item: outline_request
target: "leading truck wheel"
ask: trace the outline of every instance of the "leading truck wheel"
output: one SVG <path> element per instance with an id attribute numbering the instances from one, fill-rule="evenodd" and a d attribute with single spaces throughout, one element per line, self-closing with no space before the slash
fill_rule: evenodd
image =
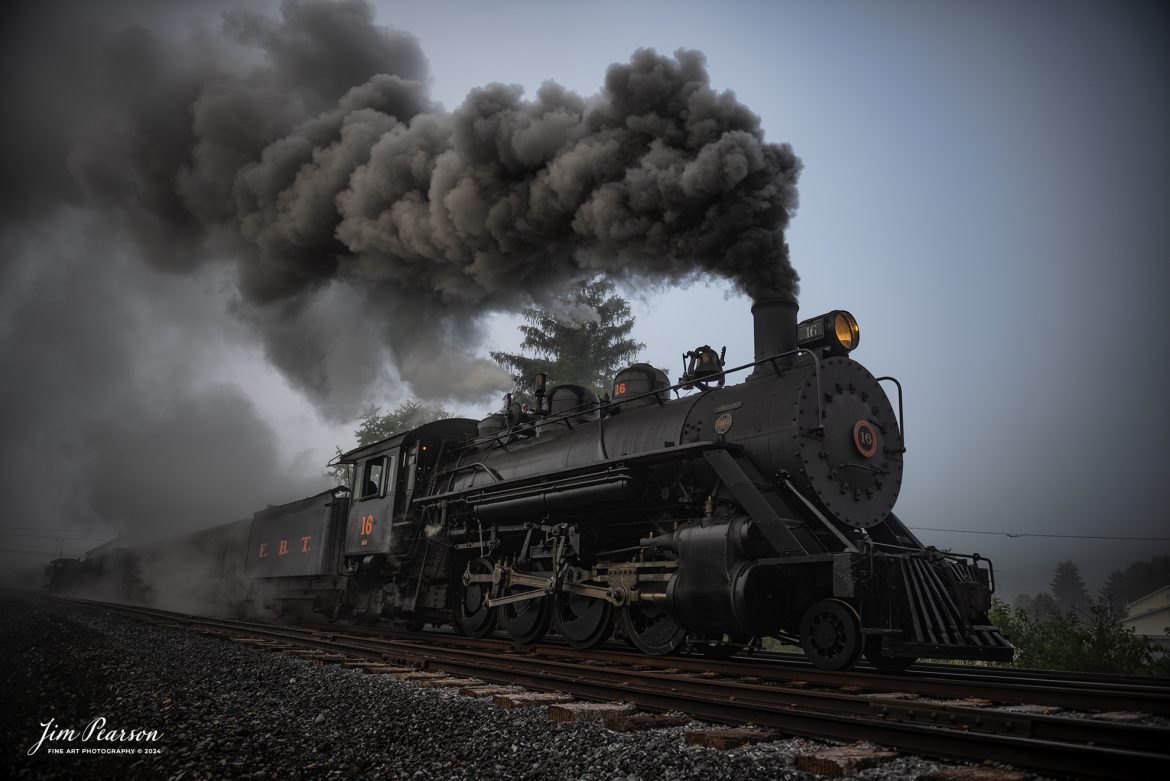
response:
<path id="1" fill-rule="evenodd" d="M 837 599 L 825 599 L 811 605 L 802 618 L 800 634 L 801 645 L 806 655 L 816 667 L 827 670 L 843 670 L 851 668 L 860 658 L 863 648 L 863 642 L 859 617 L 855 609 L 849 604 Z"/>
<path id="2" fill-rule="evenodd" d="M 490 587 L 486 584 L 474 582 L 461 588 L 456 609 L 456 625 L 459 631 L 466 636 L 478 638 L 488 635 L 496 628 L 496 609 L 484 607 L 484 600 Z M 485 557 L 469 563 L 469 569 L 472 574 L 491 574 L 494 568 L 493 564 Z"/>

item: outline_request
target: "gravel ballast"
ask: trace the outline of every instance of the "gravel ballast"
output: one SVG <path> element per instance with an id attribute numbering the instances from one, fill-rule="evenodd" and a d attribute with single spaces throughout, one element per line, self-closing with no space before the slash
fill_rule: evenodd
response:
<path id="1" fill-rule="evenodd" d="M 25 779 L 144 778 L 205 779 L 417 778 L 524 779 L 814 779 L 794 766 L 795 758 L 828 745 L 801 739 L 787 739 L 724 751 L 684 744 L 684 733 L 707 725 L 696 724 L 641 733 L 615 733 L 596 723 L 550 723 L 545 707 L 501 711 L 488 700 L 461 696 L 453 689 L 423 689 L 395 678 L 313 663 L 184 632 L 151 626 L 32 596 L 0 594 L 0 683 L 3 693 L 3 755 L 8 777 Z M 97 717 L 105 717 L 105 730 L 157 731 L 157 741 L 47 741 L 30 757 L 50 718 L 56 727 L 81 731 Z M 912 779 L 939 767 L 939 763 L 912 757 L 901 757 L 855 776 L 862 779 Z M 105 754 L 49 753 L 70 748 L 157 749 L 157 753 Z"/>

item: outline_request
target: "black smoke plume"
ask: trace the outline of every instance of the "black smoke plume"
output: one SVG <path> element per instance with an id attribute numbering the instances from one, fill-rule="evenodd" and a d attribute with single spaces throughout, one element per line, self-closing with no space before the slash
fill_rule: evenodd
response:
<path id="1" fill-rule="evenodd" d="M 701 53 L 681 50 L 667 57 L 645 49 L 609 68 L 598 95 L 583 98 L 549 81 L 530 99 L 516 86 L 493 84 L 472 91 L 456 110 L 445 111 L 428 97 L 428 64 L 415 37 L 377 25 L 370 5 L 357 1 L 285 0 L 274 14 L 240 2 L 10 2 L 1 18 L 0 245 L 0 408 L 4 416 L 0 484 L 13 525 L 66 526 L 85 524 L 150 533 L 210 526 L 317 489 L 306 454 L 288 454 L 259 402 L 218 369 L 257 350 L 330 419 L 352 420 L 387 383 L 405 383 L 418 398 L 478 400 L 511 384 L 503 370 L 475 355 L 483 315 L 524 306 L 594 273 L 662 285 L 709 273 L 728 277 L 751 296 L 797 294 L 782 233 L 795 206 L 799 161 L 787 145 L 765 142 L 758 119 L 729 93 L 712 90 Z"/>
<path id="2" fill-rule="evenodd" d="M 182 273 L 215 258 L 238 264 L 238 313 L 263 334 L 270 359 L 326 407 L 337 390 L 322 355 L 331 348 L 310 332 L 320 317 L 305 316 L 317 296 L 337 283 L 360 290 L 366 328 L 389 347 L 398 370 L 422 395 L 477 396 L 502 378 L 469 358 L 475 320 L 486 311 L 507 309 L 595 272 L 668 284 L 706 273 L 730 277 L 746 294 L 794 297 L 797 289 L 782 232 L 796 206 L 799 162 L 788 145 L 765 142 L 758 118 L 729 93 L 712 90 L 702 53 L 683 49 L 668 57 L 644 49 L 608 69 L 599 95 L 585 99 L 549 81 L 530 100 L 515 86 L 492 84 L 475 90 L 452 112 L 443 111 L 427 97 L 427 61 L 413 36 L 374 24 L 372 7 L 358 0 L 285 0 L 276 18 L 238 7 L 188 32 L 129 24 L 98 31 L 29 13 L 19 40 L 11 35 L 6 71 L 21 88 L 6 103 L 21 107 L 11 131 L 24 143 L 5 145 L 12 156 L 2 218 L 10 225 L 63 200 L 103 214 L 105 221 L 133 238 L 148 263 Z M 435 354 L 450 356 L 444 371 L 421 371 Z M 473 379 L 452 384 L 470 366 Z"/>

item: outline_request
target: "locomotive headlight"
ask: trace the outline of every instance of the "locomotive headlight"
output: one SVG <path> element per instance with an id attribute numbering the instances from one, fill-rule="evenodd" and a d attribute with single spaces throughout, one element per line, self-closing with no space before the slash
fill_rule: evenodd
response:
<path id="1" fill-rule="evenodd" d="M 855 318 L 848 311 L 837 311 L 834 317 L 834 329 L 838 343 L 847 350 L 853 350 L 859 343 L 859 327 Z"/>
<path id="2" fill-rule="evenodd" d="M 835 310 L 803 321 L 797 325 L 797 342 L 800 347 L 811 349 L 827 348 L 831 354 L 843 354 L 855 349 L 859 343 L 860 333 L 857 321 L 847 310 Z"/>

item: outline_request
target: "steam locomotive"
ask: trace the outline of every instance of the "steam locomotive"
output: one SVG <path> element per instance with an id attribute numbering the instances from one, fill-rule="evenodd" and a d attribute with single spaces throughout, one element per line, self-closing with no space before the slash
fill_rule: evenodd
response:
<path id="1" fill-rule="evenodd" d="M 892 511 L 902 479 L 905 432 L 881 383 L 901 387 L 893 377 L 877 378 L 849 356 L 861 337 L 855 318 L 841 309 L 797 323 L 795 303 L 760 299 L 754 306 L 754 361 L 728 370 L 722 354 L 705 345 L 684 354 L 684 374 L 674 386 L 660 369 L 638 363 L 617 373 L 611 398 L 572 384 L 550 387 L 537 375 L 530 404 L 508 398 L 503 410 L 484 419 L 439 420 L 341 455 L 354 473 L 352 486 L 257 512 L 250 523 L 243 575 L 252 599 L 311 610 L 339 620 L 388 620 L 412 628 L 450 624 L 465 635 L 484 636 L 500 628 L 520 643 L 533 643 L 554 631 L 576 648 L 595 648 L 617 635 L 647 654 L 668 654 L 685 648 L 718 655 L 754 646 L 767 636 L 800 645 L 815 666 L 847 670 L 863 655 L 880 670 L 902 670 L 918 658 L 1010 660 L 1014 649 L 987 618 L 995 578 L 989 560 L 925 547 Z M 240 568 L 235 553 L 218 566 Z"/>

